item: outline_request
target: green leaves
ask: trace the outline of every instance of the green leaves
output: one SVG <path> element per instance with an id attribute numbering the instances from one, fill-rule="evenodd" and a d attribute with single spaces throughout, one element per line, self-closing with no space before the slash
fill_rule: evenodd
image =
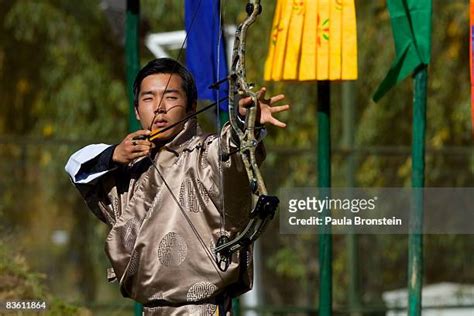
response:
<path id="1" fill-rule="evenodd" d="M 17 132 L 24 134 L 46 134 L 50 137 L 57 136 L 77 139 L 82 138 L 102 137 L 110 138 L 117 134 L 126 132 L 126 120 L 117 122 L 114 118 L 126 115 L 127 108 L 123 77 L 123 64 L 121 47 L 110 39 L 108 26 L 100 19 L 99 6 L 84 3 L 79 7 L 73 6 L 67 1 L 33 1 L 23 0 L 15 2 L 7 11 L 4 26 L 10 36 L 5 39 L 5 44 L 0 46 L 7 68 L 1 73 L 2 79 L 17 87 L 26 86 L 31 88 L 25 93 L 17 93 L 17 98 L 11 94 L 11 89 L 0 91 L 3 96 L 18 103 L 27 102 L 27 107 L 18 106 L 5 117 L 19 115 L 34 118 L 34 125 L 28 117 L 28 123 L 16 125 Z M 104 49 L 103 45 L 111 45 Z M 91 127 L 84 130 L 83 126 Z"/>

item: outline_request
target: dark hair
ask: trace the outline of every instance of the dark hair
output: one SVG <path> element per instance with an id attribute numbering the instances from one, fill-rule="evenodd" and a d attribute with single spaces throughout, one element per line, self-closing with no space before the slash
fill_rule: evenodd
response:
<path id="1" fill-rule="evenodd" d="M 187 103 L 186 107 L 188 111 L 194 108 L 194 105 L 197 100 L 197 89 L 191 72 L 179 62 L 170 58 L 161 58 L 152 60 L 141 69 L 138 73 L 133 84 L 134 106 L 138 108 L 138 102 L 141 84 L 144 78 L 150 75 L 157 74 L 178 74 L 182 80 L 182 87 L 186 94 L 187 99 Z"/>

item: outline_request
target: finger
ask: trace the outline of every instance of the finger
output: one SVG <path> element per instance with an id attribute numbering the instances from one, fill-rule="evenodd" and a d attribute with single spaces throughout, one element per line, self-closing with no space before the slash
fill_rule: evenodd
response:
<path id="1" fill-rule="evenodd" d="M 124 149 L 126 152 L 131 153 L 136 152 L 136 151 L 138 144 L 137 145 L 138 140 L 134 139 L 128 139 L 123 143 L 125 144 Z"/>
<path id="2" fill-rule="evenodd" d="M 130 154 L 130 156 L 132 160 L 146 156 L 147 156 L 149 152 L 147 151 L 140 151 L 138 152 L 134 152 Z"/>
<path id="3" fill-rule="evenodd" d="M 137 141 L 137 139 L 133 139 L 132 141 L 132 145 L 137 146 L 144 146 L 151 147 L 153 143 L 148 140 L 147 139 L 143 140 L 138 139 Z"/>
<path id="4" fill-rule="evenodd" d="M 269 123 L 273 125 L 281 128 L 285 128 L 287 125 L 284 123 L 272 117 Z"/>
<path id="5" fill-rule="evenodd" d="M 239 104 L 244 107 L 248 107 L 252 105 L 253 103 L 252 97 L 249 96 L 244 98 L 239 101 Z"/>
<path id="6" fill-rule="evenodd" d="M 150 131 L 148 130 L 139 130 L 137 131 L 132 133 L 128 135 L 130 139 L 139 139 L 141 135 L 142 136 L 146 136 L 150 134 Z"/>
<path id="7" fill-rule="evenodd" d="M 136 153 L 139 152 L 149 152 L 151 147 L 152 146 L 140 145 L 135 145 L 137 146 L 133 146 L 132 152 Z"/>
<path id="8" fill-rule="evenodd" d="M 270 103 L 276 103 L 284 99 L 285 97 L 285 95 L 284 94 L 280 94 L 280 95 L 275 96 L 271 98 L 270 99 Z"/>
<path id="9" fill-rule="evenodd" d="M 142 152 L 135 152 L 131 154 L 132 159 L 136 159 L 141 157 L 144 156 Z"/>
<path id="10" fill-rule="evenodd" d="M 138 157 L 144 157 L 148 155 L 149 155 L 150 151 L 148 150 L 144 150 L 146 151 L 142 151 L 138 153 Z"/>
<path id="11" fill-rule="evenodd" d="M 266 87 L 262 87 L 257 93 L 257 97 L 260 101 L 260 99 L 264 99 L 266 92 Z"/>
<path id="12" fill-rule="evenodd" d="M 127 139 L 125 142 L 125 149 L 131 151 L 133 151 L 133 148 L 136 146 L 137 140 L 133 139 Z"/>
<path id="13" fill-rule="evenodd" d="M 289 110 L 290 106 L 288 105 L 281 105 L 283 106 L 278 106 L 270 107 L 270 112 L 273 113 L 278 113 Z"/>
<path id="14" fill-rule="evenodd" d="M 253 101 L 252 97 L 250 96 L 248 96 L 243 99 L 243 103 L 252 103 Z"/>

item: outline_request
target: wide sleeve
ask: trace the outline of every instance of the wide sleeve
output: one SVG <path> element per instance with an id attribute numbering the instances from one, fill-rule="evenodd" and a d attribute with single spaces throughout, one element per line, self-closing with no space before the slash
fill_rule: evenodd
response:
<path id="1" fill-rule="evenodd" d="M 72 181 L 93 213 L 102 221 L 109 225 L 113 225 L 120 211 L 120 205 L 119 201 L 120 197 L 117 186 L 117 182 L 120 167 L 112 162 L 112 156 L 115 145 L 95 144 L 84 147 L 72 155 L 69 159 L 65 167 L 66 172 L 68 173 Z"/>
<path id="2" fill-rule="evenodd" d="M 207 176 L 211 178 L 214 185 L 218 190 L 218 201 L 219 209 L 225 211 L 226 221 L 226 226 L 232 230 L 245 225 L 248 221 L 251 208 L 251 195 L 248 176 L 240 154 L 237 150 L 239 145 L 238 138 L 229 123 L 226 123 L 221 131 L 220 138 L 214 137 L 207 144 L 204 157 L 208 163 L 209 169 Z M 260 141 L 256 149 L 256 158 L 259 165 L 262 163 L 265 157 L 265 149 L 262 141 Z M 227 156 L 226 154 L 235 152 Z"/>

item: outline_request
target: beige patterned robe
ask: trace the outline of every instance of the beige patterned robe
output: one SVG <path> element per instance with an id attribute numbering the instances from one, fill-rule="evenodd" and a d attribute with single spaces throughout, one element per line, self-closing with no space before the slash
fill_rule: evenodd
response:
<path id="1" fill-rule="evenodd" d="M 106 240 L 105 248 L 123 295 L 144 304 L 146 313 L 156 315 L 214 315 L 218 304 L 225 302 L 229 306 L 230 298 L 248 291 L 252 286 L 252 249 L 246 249 L 234 254 L 231 265 L 226 272 L 220 271 L 214 263 L 214 249 L 216 241 L 221 234 L 233 235 L 247 224 L 251 201 L 247 176 L 239 154 L 235 154 L 226 162 L 218 163 L 218 137 L 201 132 L 195 120 L 189 120 L 183 130 L 172 141 L 160 148 L 154 157 L 154 167 L 147 158 L 143 158 L 128 166 L 107 170 L 94 179 L 78 181 L 70 168 L 66 168 L 92 211 L 111 228 Z M 232 130 L 228 124 L 222 129 L 220 145 L 226 153 L 236 147 Z M 69 164 L 85 165 L 77 159 L 81 151 L 71 156 Z M 225 208 L 225 228 L 223 231 L 221 212 Z M 264 156 L 263 145 L 258 145 L 259 158 Z M 223 170 L 223 178 L 218 168 Z"/>

